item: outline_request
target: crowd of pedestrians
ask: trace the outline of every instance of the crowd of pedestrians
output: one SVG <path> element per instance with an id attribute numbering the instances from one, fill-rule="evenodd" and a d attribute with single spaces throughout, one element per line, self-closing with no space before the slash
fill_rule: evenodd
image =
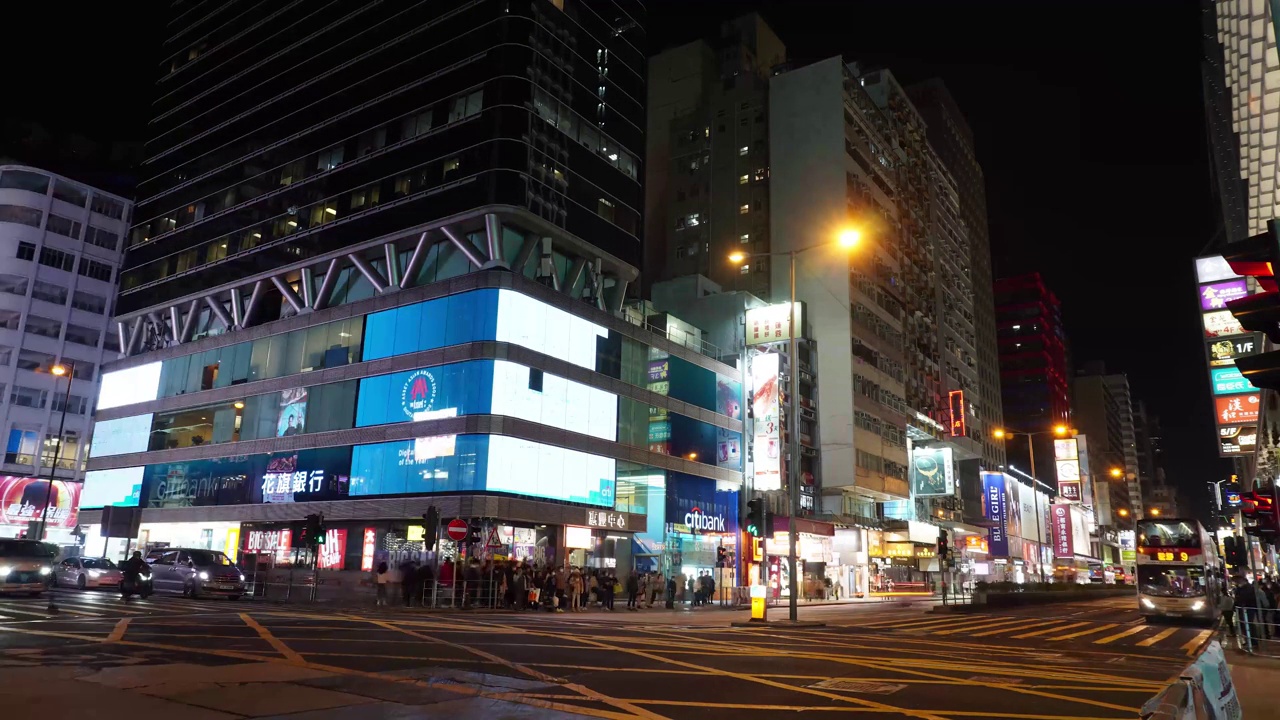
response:
<path id="1" fill-rule="evenodd" d="M 1247 624 L 1248 628 L 1242 627 L 1240 637 L 1248 637 L 1250 644 L 1256 649 L 1264 642 L 1273 642 L 1280 641 L 1280 627 L 1277 623 L 1278 615 L 1277 609 L 1280 598 L 1280 582 L 1275 578 L 1259 578 L 1251 583 L 1242 576 L 1237 576 L 1234 596 L 1234 606 L 1237 616 L 1235 620 Z"/>
<path id="2" fill-rule="evenodd" d="M 380 561 L 373 574 L 377 605 L 389 605 L 397 596 L 405 606 L 442 607 L 482 607 L 517 611 L 542 610 L 559 613 L 580 612 L 592 607 L 614 612 L 616 596 L 626 592 L 626 610 L 633 611 L 659 606 L 671 609 L 682 603 L 694 607 L 705 605 L 714 600 L 716 583 L 709 570 L 695 575 L 665 576 L 661 573 L 637 571 L 618 576 L 612 569 L 596 568 L 535 566 L 527 561 L 497 561 L 473 559 L 468 562 L 444 561 L 437 569 L 414 560 L 406 560 L 395 565 Z"/>

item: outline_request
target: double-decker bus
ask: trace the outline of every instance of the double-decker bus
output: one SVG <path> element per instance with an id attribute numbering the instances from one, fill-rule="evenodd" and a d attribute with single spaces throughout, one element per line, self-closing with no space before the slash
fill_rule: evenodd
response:
<path id="1" fill-rule="evenodd" d="M 1165 618 L 1196 618 L 1211 622 L 1216 620 L 1221 612 L 1224 595 L 1222 567 L 1214 539 L 1197 520 L 1184 518 L 1145 518 L 1137 523 L 1137 549 L 1136 556 L 1139 611 L 1148 621 Z"/>

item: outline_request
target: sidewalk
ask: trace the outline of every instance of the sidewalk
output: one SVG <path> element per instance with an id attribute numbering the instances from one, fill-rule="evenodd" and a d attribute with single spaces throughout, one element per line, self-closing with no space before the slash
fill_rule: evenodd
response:
<path id="1" fill-rule="evenodd" d="M 1224 653 L 1231 671 L 1231 677 L 1241 708 L 1243 718 L 1247 720 L 1280 720 L 1280 659 L 1260 657 L 1233 650 Z"/>

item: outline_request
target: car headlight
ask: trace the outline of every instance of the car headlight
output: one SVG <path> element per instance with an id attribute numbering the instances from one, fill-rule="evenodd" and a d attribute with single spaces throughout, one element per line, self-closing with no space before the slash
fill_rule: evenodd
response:
<path id="1" fill-rule="evenodd" d="M 240 574 L 239 575 L 239 581 L 243 583 L 246 579 L 245 575 L 242 573 Z"/>
<path id="2" fill-rule="evenodd" d="M 202 571 L 198 573 L 198 578 L 203 581 L 207 581 L 209 578 L 208 572 Z"/>
<path id="3" fill-rule="evenodd" d="M 1193 603 L 1191 607 L 1192 611 L 1199 611 L 1203 609 L 1205 605 L 1204 601 L 1198 600 Z"/>
<path id="4" fill-rule="evenodd" d="M 102 575 L 103 571 L 98 569 L 90 569 L 88 572 L 89 576 L 96 578 Z"/>
<path id="5" fill-rule="evenodd" d="M 45 566 L 40 568 L 39 573 L 42 575 L 49 575 L 52 571 L 51 567 Z"/>
<path id="6" fill-rule="evenodd" d="M 9 566 L 0 566 L 0 578 L 8 575 L 12 572 L 12 568 Z"/>

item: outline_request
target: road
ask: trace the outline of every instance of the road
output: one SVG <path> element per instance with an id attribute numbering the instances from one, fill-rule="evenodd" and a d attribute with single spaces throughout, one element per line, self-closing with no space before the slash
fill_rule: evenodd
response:
<path id="1" fill-rule="evenodd" d="M 125 603 L 109 593 L 59 591 L 61 613 L 50 619 L 41 600 L 0 598 L 0 696 L 9 696 L 5 718 L 85 717 L 84 703 L 132 708 L 130 717 L 178 712 L 185 718 L 287 717 L 301 719 L 406 717 L 553 718 L 584 716 L 611 718 L 763 719 L 790 716 L 885 718 L 1128 718 L 1182 668 L 1211 631 L 1187 625 L 1147 625 L 1126 598 L 975 614 L 931 613 L 932 605 L 866 604 L 804 608 L 801 619 L 826 622 L 821 628 L 732 628 L 742 613 L 713 609 L 567 614 L 482 612 L 454 613 L 273 605 L 160 596 Z"/>

